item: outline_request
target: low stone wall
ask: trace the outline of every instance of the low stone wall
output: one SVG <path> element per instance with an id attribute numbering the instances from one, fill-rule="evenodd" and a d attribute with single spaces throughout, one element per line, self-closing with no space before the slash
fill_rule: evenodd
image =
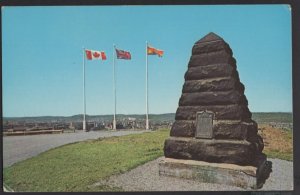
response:
<path id="1" fill-rule="evenodd" d="M 29 135 L 45 134 L 61 133 L 63 133 L 63 130 L 41 130 L 37 131 L 25 131 L 9 132 L 3 132 L 3 135 L 6 136 L 14 136 Z"/>

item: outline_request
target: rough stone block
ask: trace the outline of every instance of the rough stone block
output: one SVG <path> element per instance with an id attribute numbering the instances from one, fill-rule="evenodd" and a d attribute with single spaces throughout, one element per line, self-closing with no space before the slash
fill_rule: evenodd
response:
<path id="1" fill-rule="evenodd" d="M 179 121 L 181 120 L 178 120 L 173 123 L 170 133 L 171 136 L 182 137 L 194 137 L 195 135 L 195 125 L 194 121 L 189 121 L 185 120 Z"/>
<path id="2" fill-rule="evenodd" d="M 224 50 L 231 55 L 232 55 L 232 51 L 229 46 L 228 44 L 223 41 L 219 40 L 219 41 L 206 42 L 195 44 L 192 49 L 192 55 L 196 55 L 206 53 L 214 52 L 218 52 Z"/>
<path id="3" fill-rule="evenodd" d="M 165 140 L 164 151 L 165 157 L 179 159 L 188 159 L 204 161 L 208 162 L 225 163 L 231 163 L 241 165 L 254 165 L 254 156 L 256 155 L 257 149 L 255 145 L 247 141 L 227 140 L 203 139 L 188 138 L 176 137 L 171 137 Z"/>
<path id="4" fill-rule="evenodd" d="M 215 183 L 219 184 L 235 186 L 240 187 L 246 189 L 257 189 L 261 188 L 266 179 L 268 178 L 271 171 L 272 166 L 268 160 L 268 162 L 264 161 L 259 164 L 259 166 L 241 166 L 233 164 L 223 163 L 208 163 L 203 161 L 187 160 L 181 160 L 169 158 L 163 158 L 159 163 L 159 174 L 163 176 L 168 176 L 195 180 L 206 183 Z"/>
<path id="5" fill-rule="evenodd" d="M 230 91 L 210 92 L 205 92 L 187 93 L 183 93 L 179 101 L 179 106 L 191 106 L 210 105 L 219 105 L 236 104 L 240 104 L 247 105 L 247 100 L 245 96 L 241 93 L 235 90 Z"/>
<path id="6" fill-rule="evenodd" d="M 249 137 L 253 137 L 257 135 L 257 127 L 256 123 L 239 122 L 225 121 L 216 121 L 215 123 L 214 121 L 213 130 L 214 138 L 217 139 L 234 139 L 241 140 L 246 139 L 246 141 Z"/>
<path id="7" fill-rule="evenodd" d="M 255 122 L 230 121 L 225 121 L 221 120 L 223 121 L 214 121 L 213 124 L 213 138 L 215 139 L 232 140 L 246 140 L 261 144 L 256 136 L 257 136 L 257 127 Z M 179 120 L 175 121 L 171 129 L 170 134 L 171 136 L 178 137 L 195 137 L 195 133 L 196 129 L 194 120 Z M 261 146 L 262 145 L 257 145 L 258 149 L 260 150 Z"/>
<path id="8" fill-rule="evenodd" d="M 194 67 L 190 67 L 185 74 L 185 80 L 196 80 L 208 78 L 227 77 L 231 77 L 238 78 L 238 74 L 235 67 L 229 64 L 213 64 L 215 65 L 202 66 Z"/>
<path id="9" fill-rule="evenodd" d="M 205 111 L 205 110 L 210 111 L 215 113 L 215 120 L 246 120 L 250 119 L 252 115 L 247 106 L 237 104 L 234 104 L 230 105 L 222 105 L 202 106 L 179 106 L 176 112 L 175 119 L 176 120 L 195 120 L 196 118 L 196 112 Z"/>
<path id="10" fill-rule="evenodd" d="M 262 139 L 260 135 L 256 134 L 256 135 L 254 134 L 253 136 L 253 134 L 247 137 L 247 139 L 248 141 L 254 144 L 255 144 L 256 147 L 258 152 L 262 152 L 262 151 L 264 147 L 263 139 Z"/>
<path id="11" fill-rule="evenodd" d="M 222 41 L 226 42 L 221 38 L 221 37 L 212 32 L 210 32 L 210 33 L 203 37 L 194 44 L 199 44 L 207 42 Z"/>
<path id="12" fill-rule="evenodd" d="M 224 50 L 221 50 L 221 51 L 206 53 L 201 54 L 197 55 L 192 55 L 189 62 L 188 67 L 203 66 L 215 64 L 228 64 L 232 63 L 233 59 L 231 54 Z"/>
<path id="13" fill-rule="evenodd" d="M 199 80 L 195 80 L 185 81 L 182 92 L 185 93 L 201 92 L 208 91 L 224 91 L 235 90 L 241 93 L 244 93 L 244 86 L 237 80 L 233 78 L 229 77 L 220 77 L 222 78 L 205 79 Z"/>

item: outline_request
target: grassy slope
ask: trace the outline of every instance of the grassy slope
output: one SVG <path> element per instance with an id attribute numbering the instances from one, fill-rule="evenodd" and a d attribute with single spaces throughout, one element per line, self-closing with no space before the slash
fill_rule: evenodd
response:
<path id="1" fill-rule="evenodd" d="M 268 125 L 260 125 L 259 128 L 260 129 L 259 133 L 262 137 L 264 141 L 264 145 L 265 145 L 263 152 L 269 157 L 267 158 L 277 158 L 292 161 L 293 159 L 293 139 L 292 132 L 290 131 L 286 131 L 276 128 L 274 128 Z"/>
<path id="2" fill-rule="evenodd" d="M 129 170 L 139 165 L 163 155 L 162 149 L 164 141 L 169 135 L 169 130 L 161 130 L 153 133 L 145 133 L 138 135 L 132 135 L 102 139 L 71 144 L 50 150 L 30 159 L 18 163 L 9 168 L 4 169 L 4 182 L 16 191 L 50 191 L 54 192 L 63 191 L 86 191 L 117 190 L 111 189 L 107 186 L 102 186 L 94 188 L 88 187 L 100 179 Z"/>

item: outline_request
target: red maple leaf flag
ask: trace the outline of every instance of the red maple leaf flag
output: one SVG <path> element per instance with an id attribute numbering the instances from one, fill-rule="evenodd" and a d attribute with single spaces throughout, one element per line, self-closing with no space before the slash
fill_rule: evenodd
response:
<path id="1" fill-rule="evenodd" d="M 117 59 L 123 59 L 130 60 L 131 59 L 131 55 L 130 52 L 122 50 L 116 49 Z"/>
<path id="2" fill-rule="evenodd" d="M 86 56 L 88 60 L 92 60 L 97 59 L 102 60 L 106 60 L 106 56 L 105 52 L 101 51 L 87 50 L 85 50 Z"/>

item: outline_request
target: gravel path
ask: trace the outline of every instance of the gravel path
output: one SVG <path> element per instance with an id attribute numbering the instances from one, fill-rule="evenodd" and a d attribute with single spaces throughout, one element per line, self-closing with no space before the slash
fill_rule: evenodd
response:
<path id="1" fill-rule="evenodd" d="M 120 187 L 126 191 L 241 191 L 246 190 L 238 187 L 217 184 L 203 183 L 191 180 L 175 178 L 173 177 L 159 176 L 158 171 L 158 162 L 162 157 L 150 162 L 149 162 L 123 174 L 110 177 L 108 180 L 99 182 L 94 184 L 94 186 L 101 185 L 108 185 L 113 186 Z M 272 168 L 273 171 L 268 179 L 264 185 L 259 191 L 287 191 L 293 189 L 293 162 L 286 161 L 277 159 L 267 159 L 273 163 Z"/>
<path id="2" fill-rule="evenodd" d="M 144 130 L 124 130 L 120 131 L 95 131 L 85 132 L 79 131 L 75 133 L 50 134 L 35 135 L 17 136 L 3 136 L 3 167 L 8 167 L 15 163 L 29 158 L 37 155 L 52 148 L 67 144 L 90 139 L 96 139 L 102 137 L 122 136 L 124 135 L 140 133 L 147 132 Z"/>

